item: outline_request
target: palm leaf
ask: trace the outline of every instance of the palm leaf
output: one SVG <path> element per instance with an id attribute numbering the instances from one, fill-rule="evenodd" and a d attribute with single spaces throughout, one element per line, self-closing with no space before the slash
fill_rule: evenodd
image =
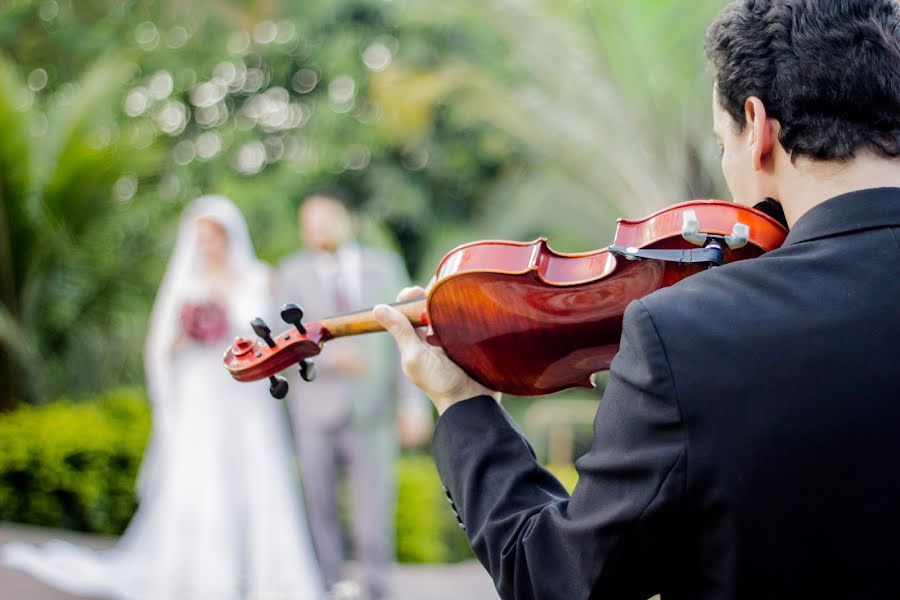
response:
<path id="1" fill-rule="evenodd" d="M 108 209 L 112 194 L 96 194 L 95 189 L 107 182 L 119 166 L 109 143 L 104 144 L 92 139 L 99 128 L 110 128 L 116 119 L 115 108 L 119 106 L 123 87 L 131 75 L 131 69 L 125 62 L 114 59 L 103 59 L 94 64 L 75 85 L 76 92 L 71 96 L 55 96 L 48 109 L 49 132 L 38 141 L 36 157 L 32 166 L 35 192 L 46 215 L 55 232 L 63 236 L 80 231 L 98 210 Z"/>

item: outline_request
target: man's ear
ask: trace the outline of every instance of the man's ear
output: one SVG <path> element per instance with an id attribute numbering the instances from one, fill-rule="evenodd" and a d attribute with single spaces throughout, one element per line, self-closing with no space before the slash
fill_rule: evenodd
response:
<path id="1" fill-rule="evenodd" d="M 758 171 L 763 170 L 763 164 L 773 151 L 775 139 L 774 124 L 768 115 L 765 106 L 759 98 L 754 96 L 749 98 L 745 101 L 745 113 L 746 127 L 750 129 L 748 140 L 749 147 L 753 160 L 754 169 Z"/>

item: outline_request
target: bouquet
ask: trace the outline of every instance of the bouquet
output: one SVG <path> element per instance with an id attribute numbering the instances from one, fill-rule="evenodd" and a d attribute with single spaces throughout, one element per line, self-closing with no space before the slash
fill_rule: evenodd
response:
<path id="1" fill-rule="evenodd" d="M 205 343 L 214 343 L 222 340 L 228 332 L 227 314 L 223 306 L 215 301 L 209 301 L 202 303 L 187 303 L 182 306 L 180 317 L 181 325 L 185 333 L 194 340 Z"/>

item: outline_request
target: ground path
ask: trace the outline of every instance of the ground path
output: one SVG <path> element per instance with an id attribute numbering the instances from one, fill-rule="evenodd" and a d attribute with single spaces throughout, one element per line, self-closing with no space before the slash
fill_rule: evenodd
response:
<path id="1" fill-rule="evenodd" d="M 394 568 L 393 579 L 395 594 L 392 600 L 496 600 L 498 597 L 487 574 L 477 563 L 469 562 L 455 565 L 398 565 Z M 0 600 L 85 600 L 84 597 L 66 594 L 44 585 L 25 574 L 5 568 L 0 564 Z M 100 548 L 108 547 L 114 542 L 112 538 L 7 524 L 0 524 L 0 545 L 14 541 L 40 543 L 53 538 L 60 538 L 77 544 Z"/>

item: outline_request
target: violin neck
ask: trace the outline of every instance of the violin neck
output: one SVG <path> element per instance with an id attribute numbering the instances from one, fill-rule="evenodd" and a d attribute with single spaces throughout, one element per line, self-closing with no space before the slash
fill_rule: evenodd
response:
<path id="1" fill-rule="evenodd" d="M 322 320 L 320 324 L 328 333 L 329 339 L 386 331 L 376 320 L 372 313 L 372 308 L 362 311 L 336 316 Z M 390 305 L 407 317 L 414 327 L 420 327 L 427 324 L 426 309 L 426 300 L 422 298 L 417 300 L 395 303 Z"/>

